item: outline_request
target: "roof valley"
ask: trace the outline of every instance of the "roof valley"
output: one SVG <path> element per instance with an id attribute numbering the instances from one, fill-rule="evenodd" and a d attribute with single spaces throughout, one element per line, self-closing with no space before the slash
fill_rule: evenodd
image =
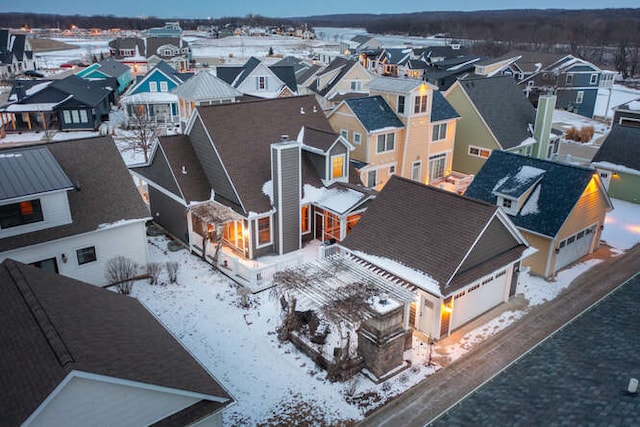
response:
<path id="1" fill-rule="evenodd" d="M 62 367 L 75 362 L 73 357 L 56 328 L 43 307 L 38 300 L 26 279 L 14 261 L 6 263 L 7 272 L 12 278 L 47 342 Z"/>

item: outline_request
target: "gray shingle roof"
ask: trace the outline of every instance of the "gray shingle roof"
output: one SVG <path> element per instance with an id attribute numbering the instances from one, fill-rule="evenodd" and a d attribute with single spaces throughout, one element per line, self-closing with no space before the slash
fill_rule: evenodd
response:
<path id="1" fill-rule="evenodd" d="M 441 290 L 453 277 L 455 272 L 496 213 L 497 207 L 393 175 L 354 228 L 342 243 L 345 247 L 394 260 L 429 275 L 440 284 Z"/>
<path id="2" fill-rule="evenodd" d="M 131 71 L 129 67 L 109 57 L 99 62 L 100 66 L 99 71 L 109 76 L 117 78 L 126 73 Z"/>
<path id="3" fill-rule="evenodd" d="M 329 93 L 333 87 L 339 83 L 344 76 L 352 67 L 356 65 L 356 61 L 341 57 L 335 57 L 328 66 L 317 75 L 318 77 L 336 70 L 340 70 L 332 81 L 320 90 L 317 86 L 317 80 L 313 81 L 309 88 L 323 97 Z"/>
<path id="4" fill-rule="evenodd" d="M 71 182 L 81 189 L 67 192 L 72 218 L 72 223 L 35 232 L 0 239 L 0 252 L 45 242 L 96 230 L 100 224 L 109 224 L 121 220 L 148 219 L 149 214 L 111 137 L 106 137 L 63 141 L 45 145 Z M 7 152 L 0 149 L 0 154 Z"/>
<path id="5" fill-rule="evenodd" d="M 0 315 L 3 327 L 0 331 L 0 346 L 3 350 L 0 365 L 0 399 L 3 403 L 2 424 L 20 426 L 71 371 L 78 371 L 204 394 L 216 400 L 232 401 L 231 397 L 143 306 L 138 300 L 112 292 L 11 260 L 5 260 L 0 266 L 0 283 L 3 292 Z"/>
<path id="6" fill-rule="evenodd" d="M 612 128 L 594 157 L 591 163 L 606 162 L 625 167 L 640 172 L 640 127 L 620 125 L 616 124 Z"/>
<path id="7" fill-rule="evenodd" d="M 506 180 L 515 176 L 526 166 L 544 171 L 542 178 L 528 199 L 538 207 L 534 209 L 525 202 L 520 212 L 516 215 L 510 215 L 515 225 L 521 228 L 551 237 L 556 235 L 575 206 L 594 174 L 594 169 L 533 158 L 512 153 L 494 150 L 465 192 L 466 196 L 494 204 L 497 202 L 496 187 Z M 539 194 L 533 195 L 539 188 Z M 531 198 L 537 196 L 537 201 Z"/>
<path id="8" fill-rule="evenodd" d="M 27 147 L 0 151 L 0 201 L 24 196 L 64 189 L 71 189 L 73 185 L 51 153 L 46 147 Z"/>
<path id="9" fill-rule="evenodd" d="M 496 138 L 502 149 L 510 149 L 518 146 L 526 139 L 530 137 L 529 126 L 535 124 L 535 109 L 511 76 L 498 76 L 500 77 L 483 78 L 460 80 L 459 83 L 470 99 Z"/>
<path id="10" fill-rule="evenodd" d="M 402 122 L 397 116 L 381 95 L 367 97 L 347 99 L 344 101 L 353 112 L 368 132 L 370 132 L 385 128 L 403 128 L 404 126 Z"/>
<path id="11" fill-rule="evenodd" d="M 461 117 L 460 116 L 450 103 L 446 100 L 440 91 L 433 91 L 432 107 L 431 114 L 430 118 L 431 122 L 435 122 L 457 118 Z"/>

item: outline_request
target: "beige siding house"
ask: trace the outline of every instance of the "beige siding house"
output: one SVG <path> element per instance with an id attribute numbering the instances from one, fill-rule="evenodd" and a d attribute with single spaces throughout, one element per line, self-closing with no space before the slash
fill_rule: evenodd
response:
<path id="1" fill-rule="evenodd" d="M 530 267 L 533 273 L 545 277 L 554 276 L 561 269 L 584 256 L 598 249 L 606 213 L 612 209 L 612 204 L 595 169 L 532 158 L 507 152 L 495 151 L 490 156 L 464 195 L 499 205 L 510 217 L 514 223 L 537 252 L 525 260 L 524 265 Z"/>
<path id="2" fill-rule="evenodd" d="M 340 57 L 337 57 L 331 61 L 325 69 L 315 74 L 315 77 L 307 87 L 310 91 L 315 94 L 318 101 L 324 110 L 330 110 L 340 103 L 344 98 L 351 96 L 366 96 L 368 93 L 368 84 L 375 76 L 364 68 L 359 62 Z"/>

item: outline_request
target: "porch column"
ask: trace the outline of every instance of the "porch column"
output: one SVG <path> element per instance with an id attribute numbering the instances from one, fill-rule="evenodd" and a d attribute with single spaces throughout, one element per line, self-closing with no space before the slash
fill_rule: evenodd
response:
<path id="1" fill-rule="evenodd" d="M 32 127 L 30 117 L 30 113 L 28 112 L 26 113 L 27 119 L 28 129 L 31 130 L 32 130 Z"/>

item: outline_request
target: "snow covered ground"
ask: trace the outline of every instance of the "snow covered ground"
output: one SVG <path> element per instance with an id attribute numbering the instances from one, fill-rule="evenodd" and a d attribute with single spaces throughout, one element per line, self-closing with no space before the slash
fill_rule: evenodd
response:
<path id="1" fill-rule="evenodd" d="M 242 296 L 236 284 L 184 250 L 176 253 L 166 251 L 166 239 L 155 237 L 150 239 L 149 250 L 151 261 L 163 263 L 170 260 L 179 261 L 178 284 L 166 284 L 167 278 L 160 279 L 163 284 L 153 286 L 143 282 L 136 283 L 132 292 L 234 396 L 239 402 L 225 414 L 225 425 L 252 425 L 262 422 L 285 423 L 302 422 L 301 415 L 310 423 L 330 422 L 361 419 L 366 411 L 378 406 L 391 397 L 404 391 L 437 370 L 440 366 L 427 366 L 429 346 L 415 339 L 413 353 L 405 353 L 413 366 L 378 386 L 360 374 L 347 383 L 331 383 L 326 378 L 326 374 L 291 344 L 278 342 L 274 331 L 280 320 L 279 302 L 267 291 L 248 297 L 248 307 L 242 307 Z M 615 210 L 609 214 L 602 239 L 621 253 L 640 241 L 640 206 L 614 200 Z M 590 260 L 563 271 L 551 282 L 535 277 L 524 277 L 521 290 L 532 306 L 554 298 L 580 274 L 600 261 Z M 453 361 L 470 350 L 476 344 L 506 327 L 523 315 L 526 311 L 509 311 L 465 335 L 458 343 L 444 350 Z"/>

